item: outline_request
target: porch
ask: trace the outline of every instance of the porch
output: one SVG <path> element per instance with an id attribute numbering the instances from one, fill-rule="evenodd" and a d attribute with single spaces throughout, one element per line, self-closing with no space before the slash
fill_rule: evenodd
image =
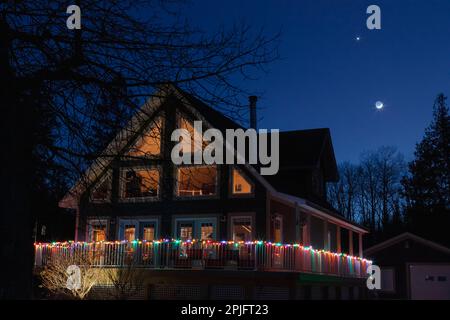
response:
<path id="1" fill-rule="evenodd" d="M 250 270 L 254 271 L 307 273 L 349 278 L 367 278 L 366 271 L 371 261 L 359 257 L 322 250 L 316 250 L 311 247 L 305 247 L 299 244 L 283 244 L 259 241 L 243 242 L 224 241 L 220 242 L 204 241 L 188 241 L 184 242 L 177 240 L 145 241 L 134 240 L 136 241 L 86 242 L 41 243 L 35 244 L 35 267 L 45 266 L 55 256 L 79 255 L 88 257 L 91 265 L 97 267 L 121 267 L 131 265 L 144 268 L 162 270 L 212 270 Z"/>

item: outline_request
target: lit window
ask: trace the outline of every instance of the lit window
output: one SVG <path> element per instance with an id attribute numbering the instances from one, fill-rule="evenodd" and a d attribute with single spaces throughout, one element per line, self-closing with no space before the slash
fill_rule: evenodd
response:
<path id="1" fill-rule="evenodd" d="M 207 142 L 203 141 L 203 136 L 202 138 L 201 132 L 195 131 L 193 122 L 183 117 L 180 117 L 179 124 L 179 128 L 182 129 L 186 129 L 189 133 L 189 135 L 191 139 L 190 143 L 185 139 L 183 138 L 182 142 L 182 146 L 183 150 L 187 150 L 188 147 L 190 151 L 190 152 L 194 153 L 195 152 L 200 152 L 202 151 L 202 147 L 204 148 L 207 144 Z"/>
<path id="2" fill-rule="evenodd" d="M 133 157 L 139 157 L 153 155 L 159 155 L 161 151 L 161 130 L 162 122 L 161 118 L 156 119 L 158 120 L 153 121 L 151 129 L 143 133 L 142 137 L 140 137 L 134 146 L 130 150 L 127 154 Z"/>
<path id="3" fill-rule="evenodd" d="M 179 236 L 182 241 L 191 240 L 193 239 L 193 223 L 187 223 L 189 222 L 184 223 L 184 222 L 179 224 Z"/>
<path id="4" fill-rule="evenodd" d="M 252 188 L 252 184 L 247 180 L 239 170 L 235 169 L 233 169 L 232 179 L 233 183 L 233 191 L 232 189 L 233 194 L 250 194 L 253 192 Z"/>
<path id="5" fill-rule="evenodd" d="M 156 240 L 155 239 L 155 228 L 153 224 L 149 224 L 151 225 L 144 225 L 143 229 L 142 230 L 143 236 L 143 240 L 150 241 Z"/>
<path id="6" fill-rule="evenodd" d="M 87 237 L 88 241 L 93 241 L 97 242 L 102 241 L 106 241 L 107 236 L 107 225 L 108 221 L 105 219 L 89 219 L 87 222 L 87 228 L 88 232 Z"/>
<path id="7" fill-rule="evenodd" d="M 201 223 L 201 240 L 212 240 L 214 236 L 214 228 L 213 223 Z"/>
<path id="8" fill-rule="evenodd" d="M 232 218 L 232 236 L 234 241 L 251 241 L 252 239 L 252 231 L 251 218 L 249 217 L 245 217 L 243 218 Z"/>
<path id="9" fill-rule="evenodd" d="M 135 239 L 135 226 L 133 225 L 127 225 L 125 226 L 124 235 L 124 240 L 129 241 L 134 241 Z"/>
<path id="10" fill-rule="evenodd" d="M 277 216 L 274 220 L 274 242 L 280 243 L 281 241 L 282 243 L 282 218 L 281 216 Z"/>
<path id="11" fill-rule="evenodd" d="M 122 198 L 140 198 L 145 197 L 145 198 L 158 196 L 159 184 L 159 172 L 157 168 L 151 169 L 145 168 L 147 169 L 130 169 L 125 171 L 123 177 L 123 185 Z"/>
<path id="12" fill-rule="evenodd" d="M 93 229 L 93 241 L 97 242 L 101 241 L 105 241 L 106 239 L 106 226 L 94 226 Z"/>
<path id="13" fill-rule="evenodd" d="M 180 167 L 178 170 L 178 188 L 177 192 L 178 196 L 211 196 L 216 194 L 217 176 L 217 168 L 214 166 L 206 166 L 198 167 L 192 166 L 190 167 Z"/>
<path id="14" fill-rule="evenodd" d="M 111 186 L 111 181 L 109 173 L 108 175 L 107 173 L 106 177 L 102 178 L 93 189 L 91 193 L 91 200 L 96 201 L 102 201 L 107 200 L 110 198 Z"/>

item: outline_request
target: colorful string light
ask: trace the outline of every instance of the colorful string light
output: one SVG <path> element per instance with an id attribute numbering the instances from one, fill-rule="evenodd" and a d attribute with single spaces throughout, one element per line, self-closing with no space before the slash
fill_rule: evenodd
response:
<path id="1" fill-rule="evenodd" d="M 130 241 L 125 240 L 105 241 L 89 242 L 81 241 L 77 242 L 71 241 L 44 243 L 34 243 L 35 247 L 45 247 L 49 248 L 56 247 L 66 247 L 76 245 L 88 246 L 104 244 L 111 245 L 117 245 L 129 243 L 133 245 L 139 244 L 152 245 L 158 245 L 162 243 L 172 243 L 176 245 L 191 245 L 196 243 L 200 243 L 204 245 L 234 245 L 236 248 L 244 245 L 258 245 L 256 246 L 264 245 L 268 247 L 272 246 L 280 249 L 293 247 L 294 248 L 298 248 L 305 251 L 309 251 L 314 254 L 314 253 L 327 255 L 346 258 L 352 260 L 357 260 L 371 264 L 372 261 L 361 257 L 349 255 L 345 253 L 338 253 L 329 251 L 322 249 L 315 249 L 311 246 L 304 246 L 298 243 L 289 244 L 275 243 L 268 241 L 257 240 L 253 241 L 226 241 L 198 240 L 194 239 L 185 241 L 178 239 L 143 240 L 138 239 Z"/>

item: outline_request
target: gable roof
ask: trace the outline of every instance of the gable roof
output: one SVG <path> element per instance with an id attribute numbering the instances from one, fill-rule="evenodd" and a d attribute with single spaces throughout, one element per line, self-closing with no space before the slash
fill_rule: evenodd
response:
<path id="1" fill-rule="evenodd" d="M 280 168 L 292 169 L 313 168 L 318 168 L 323 165 L 326 181 L 338 181 L 338 172 L 329 128 L 319 128 L 315 129 L 288 131 L 280 132 Z"/>
<path id="2" fill-rule="evenodd" d="M 384 249 L 392 246 L 406 240 L 412 240 L 434 249 L 450 255 L 450 248 L 448 248 L 432 241 L 423 238 L 408 232 L 406 232 L 399 235 L 382 242 L 364 250 L 365 255 L 370 255 L 377 252 L 384 250 Z"/>
<path id="3" fill-rule="evenodd" d="M 190 109 L 196 117 L 212 127 L 220 130 L 244 128 L 234 121 L 195 97 L 172 84 L 167 84 L 155 92 L 132 118 L 127 125 L 123 128 L 95 161 L 91 165 L 73 187 L 58 204 L 63 208 L 76 208 L 78 199 L 88 186 L 94 182 L 110 163 L 114 159 L 114 155 L 120 154 L 123 150 L 136 135 L 143 126 L 147 124 L 148 120 L 170 95 L 174 96 Z M 280 170 L 284 168 L 308 168 L 317 167 L 324 163 L 327 181 L 334 181 L 337 176 L 336 164 L 329 129 L 323 127 L 322 129 L 302 130 L 280 132 Z M 275 192 L 273 186 L 262 176 L 257 171 L 257 166 L 248 166 L 248 168 L 259 182 L 263 184 L 269 191 Z M 292 150 L 306 150 L 293 157 Z"/>
<path id="4" fill-rule="evenodd" d="M 213 127 L 223 131 L 227 129 L 240 129 L 238 128 L 245 129 L 234 121 L 222 113 L 211 107 L 199 99 L 188 93 L 184 91 L 179 88 L 176 88 L 182 96 L 204 116 Z"/>

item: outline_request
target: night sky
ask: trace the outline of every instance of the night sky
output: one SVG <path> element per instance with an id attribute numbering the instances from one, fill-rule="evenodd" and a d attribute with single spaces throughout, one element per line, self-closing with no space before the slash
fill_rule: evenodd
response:
<path id="1" fill-rule="evenodd" d="M 200 0 L 191 2 L 184 13 L 193 24 L 212 31 L 221 24 L 226 26 L 243 19 L 256 28 L 264 27 L 268 34 L 281 30 L 282 36 L 279 50 L 282 59 L 270 65 L 269 72 L 257 81 L 243 84 L 248 88 L 265 92 L 259 103 L 260 109 L 258 116 L 263 118 L 259 123 L 259 128 L 276 128 L 286 130 L 330 127 L 337 160 L 357 162 L 362 151 L 375 149 L 384 145 L 397 146 L 407 160 L 411 159 L 415 144 L 421 137 L 432 116 L 432 106 L 437 93 L 450 94 L 450 0 L 400 1 L 327 0 L 290 1 L 234 0 L 220 1 Z M 382 30 L 367 30 L 366 25 L 366 7 L 374 3 L 381 7 Z M 386 107 L 381 111 L 377 111 L 374 106 L 377 100 L 383 101 Z"/>

